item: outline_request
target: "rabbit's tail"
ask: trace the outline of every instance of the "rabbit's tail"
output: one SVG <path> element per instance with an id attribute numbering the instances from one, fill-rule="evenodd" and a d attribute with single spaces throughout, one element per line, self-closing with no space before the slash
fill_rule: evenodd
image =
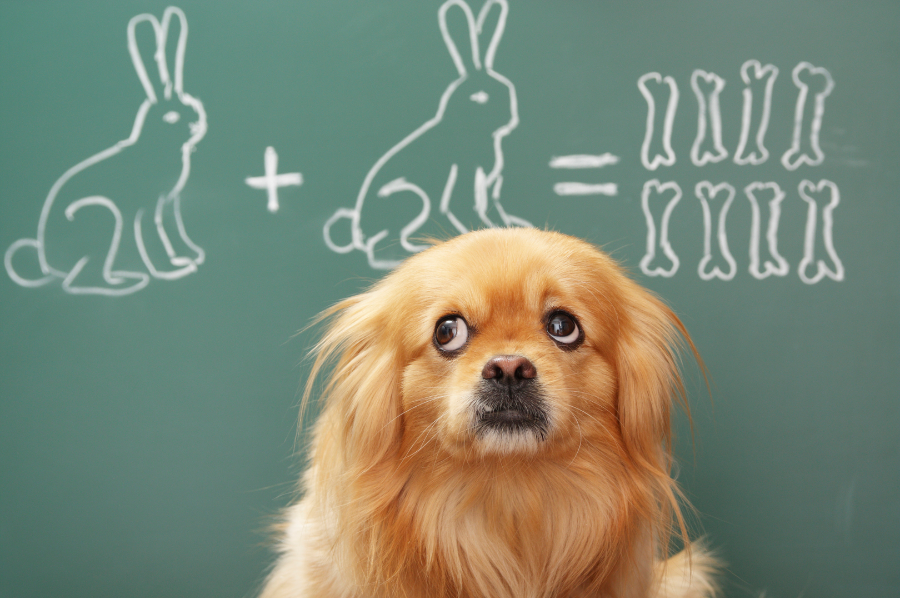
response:
<path id="1" fill-rule="evenodd" d="M 14 282 L 24 287 L 36 287 L 41 286 L 49 282 L 56 277 L 52 274 L 45 274 L 40 264 L 39 258 L 40 244 L 36 239 L 26 239 L 18 239 L 6 250 L 4 258 L 4 263 L 7 273 Z M 33 263 L 29 264 L 24 264 L 29 271 L 40 273 L 37 278 L 26 278 L 19 274 L 13 266 L 13 259 L 15 254 L 24 247 L 31 247 L 33 251 L 26 252 L 29 257 L 33 256 Z M 20 266 L 23 265 L 20 259 Z"/>
<path id="2" fill-rule="evenodd" d="M 326 245 L 333 251 L 339 253 L 349 253 L 356 247 L 354 235 L 355 235 L 355 229 L 358 218 L 356 210 L 345 208 L 340 208 L 327 220 L 324 226 L 323 234 Z M 334 224 L 341 220 L 349 220 L 349 229 L 346 231 L 351 240 L 345 245 L 339 245 L 334 242 L 331 231 Z"/>

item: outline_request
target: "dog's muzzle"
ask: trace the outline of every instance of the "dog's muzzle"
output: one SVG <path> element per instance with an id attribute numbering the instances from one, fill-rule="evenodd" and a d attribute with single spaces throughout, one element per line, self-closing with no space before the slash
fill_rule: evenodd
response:
<path id="1" fill-rule="evenodd" d="M 483 433 L 492 430 L 509 433 L 535 432 L 541 440 L 546 437 L 548 429 L 548 418 L 535 367 L 526 357 L 513 355 L 500 355 L 492 358 L 485 365 L 482 372 L 482 380 L 476 392 L 476 432 Z"/>

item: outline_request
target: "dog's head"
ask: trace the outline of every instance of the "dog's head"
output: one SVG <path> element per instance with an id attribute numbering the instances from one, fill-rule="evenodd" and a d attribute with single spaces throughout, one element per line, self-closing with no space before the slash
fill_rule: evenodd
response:
<path id="1" fill-rule="evenodd" d="M 601 446 L 638 466 L 664 473 L 671 402 L 681 391 L 674 352 L 681 338 L 687 339 L 683 326 L 668 308 L 625 275 L 612 259 L 587 243 L 561 234 L 530 229 L 494 229 L 469 233 L 415 255 L 365 293 L 338 304 L 330 313 L 336 316 L 320 344 L 314 374 L 330 356 L 339 356 L 326 391 L 325 416 L 330 423 L 318 433 L 341 438 L 344 460 L 374 462 L 391 455 L 408 458 L 428 447 L 429 458 L 436 452 L 452 458 L 479 459 L 517 455 L 529 458 L 574 456 L 584 446 Z"/>

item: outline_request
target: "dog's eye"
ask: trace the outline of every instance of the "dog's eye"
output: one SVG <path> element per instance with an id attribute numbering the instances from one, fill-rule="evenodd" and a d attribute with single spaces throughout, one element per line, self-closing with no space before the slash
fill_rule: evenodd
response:
<path id="1" fill-rule="evenodd" d="M 468 334 L 468 327 L 462 317 L 458 316 L 447 316 L 440 319 L 436 326 L 434 336 L 434 341 L 437 348 L 442 351 L 447 352 L 455 351 L 463 347 L 467 340 Z"/>
<path id="2" fill-rule="evenodd" d="M 580 330 L 575 320 L 572 316 L 565 312 L 558 311 L 552 314 L 548 320 L 547 329 L 547 333 L 558 343 L 564 345 L 571 345 L 577 342 L 580 338 Z"/>

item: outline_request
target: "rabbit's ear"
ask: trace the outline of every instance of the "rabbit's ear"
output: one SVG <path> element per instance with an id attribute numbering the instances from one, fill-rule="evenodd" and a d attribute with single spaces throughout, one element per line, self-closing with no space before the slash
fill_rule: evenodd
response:
<path id="1" fill-rule="evenodd" d="M 469 6 L 462 0 L 448 0 L 438 9 L 439 24 L 443 38 L 458 71 L 461 76 L 466 75 L 469 70 L 480 70 L 481 66 L 476 23 L 474 16 Z M 451 17 L 454 22 L 452 34 L 448 18 L 448 12 L 453 5 L 460 9 L 450 13 L 465 17 L 465 25 L 461 26 L 459 17 Z M 465 29 L 465 34 L 461 33 Z M 462 48 L 461 52 L 458 48 Z"/>
<path id="2" fill-rule="evenodd" d="M 139 46 L 137 31 L 141 32 L 142 44 L 145 49 L 144 53 L 145 57 L 150 51 L 155 59 L 158 55 L 161 26 L 158 20 L 152 14 L 141 14 L 134 17 L 129 21 L 127 29 L 128 46 L 130 55 L 137 74 L 148 98 L 153 103 L 157 103 L 159 97 L 156 88 L 148 75 L 146 64 Z M 165 81 L 158 91 L 162 92 L 165 88 Z M 141 23 L 149 24 L 141 26 Z"/>
<path id="3" fill-rule="evenodd" d="M 167 82 L 166 93 L 167 100 L 170 96 L 170 90 L 173 84 L 175 92 L 180 95 L 183 91 L 183 72 L 184 58 L 188 29 L 186 17 L 180 8 L 170 6 L 164 11 L 161 26 L 161 37 L 159 50 L 157 56 L 162 81 Z"/>
<path id="4" fill-rule="evenodd" d="M 477 33 L 482 41 L 482 46 L 484 45 L 483 41 L 490 35 L 490 41 L 487 46 L 483 61 L 486 68 L 493 69 L 493 64 L 496 51 L 504 31 L 508 10 L 507 0 L 487 0 L 480 10 L 477 21 Z M 492 10 L 493 6 L 498 6 L 498 10 Z"/>

